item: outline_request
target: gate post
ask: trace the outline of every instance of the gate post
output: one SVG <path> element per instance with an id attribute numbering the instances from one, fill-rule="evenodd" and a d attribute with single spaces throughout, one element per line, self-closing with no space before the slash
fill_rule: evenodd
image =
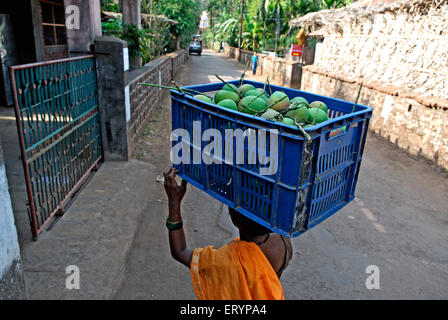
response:
<path id="1" fill-rule="evenodd" d="M 96 53 L 97 71 L 98 95 L 100 110 L 100 119 L 101 123 L 103 147 L 105 160 L 115 160 L 128 161 L 127 125 L 127 114 L 129 114 L 125 86 L 125 67 L 128 67 L 128 57 L 126 56 L 127 48 L 127 42 L 114 37 L 97 37 L 94 44 Z"/>

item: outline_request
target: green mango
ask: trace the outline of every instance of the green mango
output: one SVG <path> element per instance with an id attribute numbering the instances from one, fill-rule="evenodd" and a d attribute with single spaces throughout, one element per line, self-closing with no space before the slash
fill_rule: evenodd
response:
<path id="1" fill-rule="evenodd" d="M 326 104 L 320 101 L 315 101 L 310 104 L 309 103 L 309 108 L 318 108 L 322 110 L 327 114 L 328 112 L 328 108 Z"/>
<path id="2" fill-rule="evenodd" d="M 296 97 L 292 99 L 291 100 L 291 104 L 296 104 L 303 103 L 307 105 L 305 106 L 309 106 L 309 102 L 304 98 L 299 96 L 297 97 Z"/>
<path id="3" fill-rule="evenodd" d="M 234 110 L 238 110 L 237 104 L 234 101 L 230 99 L 224 99 L 218 103 L 219 106 L 227 108 Z"/>
<path id="4" fill-rule="evenodd" d="M 223 100 L 229 99 L 233 101 L 237 104 L 238 103 L 240 99 L 238 94 L 234 92 L 223 90 L 219 90 L 221 91 L 216 92 L 215 97 L 215 102 L 218 103 L 222 101 Z"/>
<path id="5" fill-rule="evenodd" d="M 283 111 L 287 110 L 290 105 L 290 101 L 287 95 L 283 92 L 279 91 L 275 91 L 269 98 L 268 102 L 268 106 L 273 109 L 279 112 L 283 112 Z"/>
<path id="6" fill-rule="evenodd" d="M 248 90 L 244 96 L 246 97 L 249 96 L 259 97 L 265 99 L 266 101 L 268 100 L 267 96 L 261 93 L 260 91 L 256 90 L 249 90 L 249 92 Z"/>
<path id="7" fill-rule="evenodd" d="M 223 90 L 229 91 L 234 93 L 238 93 L 238 88 L 233 84 L 226 84 L 220 89 Z"/>
<path id="8" fill-rule="evenodd" d="M 316 108 L 311 108 L 307 111 L 309 111 L 308 118 L 308 122 L 313 123 L 319 123 L 324 122 L 328 120 L 328 118 L 327 114 L 323 110 Z"/>
<path id="9" fill-rule="evenodd" d="M 249 84 L 244 84 L 238 88 L 239 93 L 243 96 L 245 96 L 246 93 L 251 90 L 255 90 L 255 87 L 253 85 Z"/>
<path id="10" fill-rule="evenodd" d="M 211 99 L 208 97 L 204 95 L 198 94 L 199 95 L 195 95 L 194 98 L 204 101 L 204 102 L 213 103 L 212 99 Z"/>
<path id="11" fill-rule="evenodd" d="M 307 120 L 309 115 L 309 112 L 307 107 L 306 106 L 298 107 L 294 105 L 287 109 L 286 116 L 296 119 L 297 122 L 301 122 Z"/>
<path id="12" fill-rule="evenodd" d="M 295 126 L 295 123 L 293 119 L 289 118 L 285 118 L 287 117 L 283 118 L 282 120 L 278 121 L 278 122 L 291 126 Z"/>
<path id="13" fill-rule="evenodd" d="M 239 111 L 253 115 L 259 112 L 261 112 L 267 108 L 267 104 L 265 100 L 263 98 L 259 98 L 252 96 L 247 96 L 240 100 L 238 107 Z"/>

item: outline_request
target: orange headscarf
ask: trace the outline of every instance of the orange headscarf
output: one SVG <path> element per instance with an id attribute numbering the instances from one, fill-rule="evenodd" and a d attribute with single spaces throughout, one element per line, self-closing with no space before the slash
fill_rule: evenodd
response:
<path id="1" fill-rule="evenodd" d="M 215 249 L 211 246 L 204 248 L 196 248 L 193 253 L 191 265 L 191 273 L 194 289 L 198 299 L 203 300 L 284 300 L 284 293 L 277 275 L 266 257 L 257 244 L 236 239 L 229 244 L 224 246 L 219 249 Z"/>

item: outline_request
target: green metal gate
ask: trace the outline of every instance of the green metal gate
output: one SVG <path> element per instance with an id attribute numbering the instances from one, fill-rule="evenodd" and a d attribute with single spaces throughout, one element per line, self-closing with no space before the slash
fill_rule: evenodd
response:
<path id="1" fill-rule="evenodd" d="M 10 68 L 18 132 L 28 196 L 28 212 L 34 240 L 43 231 L 55 215 L 61 215 L 103 159 L 98 105 L 95 56 L 90 55 L 80 57 L 16 66 Z"/>

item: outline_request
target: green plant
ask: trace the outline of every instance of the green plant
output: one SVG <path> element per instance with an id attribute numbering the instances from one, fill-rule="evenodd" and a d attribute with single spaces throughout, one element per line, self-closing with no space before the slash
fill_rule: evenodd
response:
<path id="1" fill-rule="evenodd" d="M 221 39 L 228 43 L 231 46 L 238 46 L 238 33 L 239 27 L 238 20 L 234 18 L 230 18 L 220 23 L 219 22 L 216 26 L 217 30 L 216 31 L 216 37 L 217 39 Z"/>
<path id="2" fill-rule="evenodd" d="M 101 0 L 101 9 L 102 11 L 119 12 L 121 11 L 119 7 L 119 3 L 117 1 L 111 0 Z"/>
<path id="3" fill-rule="evenodd" d="M 280 52 L 295 42 L 296 30 L 290 30 L 289 23 L 290 20 L 308 13 L 329 8 L 338 8 L 350 4 L 354 0 L 245 0 L 245 12 L 243 21 L 242 40 L 242 47 L 251 50 L 275 50 Z M 224 41 L 231 46 L 238 46 L 239 29 L 240 21 L 241 0 L 236 1 L 226 0 L 209 0 L 205 6 L 209 14 L 210 27 L 210 31 L 207 35 L 212 43 L 215 41 Z"/>
<path id="4" fill-rule="evenodd" d="M 102 22 L 102 31 L 104 35 L 111 36 L 115 36 L 119 37 L 121 35 L 123 27 L 122 20 L 120 19 L 109 19 L 108 21 Z"/>
<path id="5" fill-rule="evenodd" d="M 158 0 L 155 6 L 155 10 L 171 19 L 173 19 L 178 22 L 170 27 L 171 32 L 176 38 L 176 45 L 180 47 L 186 48 L 191 40 L 191 35 L 196 33 L 200 18 L 200 4 L 198 0 Z"/>
<path id="6" fill-rule="evenodd" d="M 143 63 L 147 63 L 152 57 L 150 46 L 150 41 L 152 30 L 148 28 L 138 29 L 136 25 L 123 23 L 121 19 L 110 19 L 107 21 L 102 23 L 102 29 L 104 34 L 108 36 L 115 36 L 127 42 L 130 56 L 141 57 L 143 61 Z"/>
<path id="7" fill-rule="evenodd" d="M 353 2 L 353 0 L 323 0 L 323 2 L 327 8 L 331 9 L 332 8 L 337 8 L 345 6 Z"/>
<path id="8" fill-rule="evenodd" d="M 123 24 L 123 30 L 121 38 L 128 42 L 129 52 L 130 56 L 140 57 L 145 60 L 149 51 L 148 41 L 151 33 L 151 29 L 138 29 L 137 25 L 129 24 Z"/>

